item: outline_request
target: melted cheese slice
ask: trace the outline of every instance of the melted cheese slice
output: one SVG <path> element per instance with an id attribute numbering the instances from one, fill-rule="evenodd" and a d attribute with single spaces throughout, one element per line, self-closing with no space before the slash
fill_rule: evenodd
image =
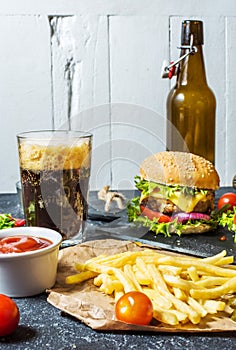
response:
<path id="1" fill-rule="evenodd" d="M 195 207 L 199 201 L 205 201 L 206 199 L 206 194 L 204 194 L 200 192 L 198 193 L 194 196 L 185 196 L 181 191 L 177 191 L 171 196 L 167 198 L 182 210 L 182 211 L 187 212 L 192 212 Z M 152 197 L 162 199 L 164 198 L 160 193 L 153 191 L 149 196 Z M 141 196 L 140 201 L 141 202 L 144 198 L 148 197 L 146 196 Z"/>

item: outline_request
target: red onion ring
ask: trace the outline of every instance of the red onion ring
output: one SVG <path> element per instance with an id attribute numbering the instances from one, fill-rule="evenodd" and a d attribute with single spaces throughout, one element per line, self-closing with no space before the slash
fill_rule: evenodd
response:
<path id="1" fill-rule="evenodd" d="M 210 216 L 206 214 L 202 213 L 193 212 L 189 213 L 181 212 L 176 214 L 175 214 L 172 216 L 173 220 L 177 218 L 178 220 L 178 222 L 185 222 L 189 220 L 206 220 L 206 221 L 210 220 Z"/>

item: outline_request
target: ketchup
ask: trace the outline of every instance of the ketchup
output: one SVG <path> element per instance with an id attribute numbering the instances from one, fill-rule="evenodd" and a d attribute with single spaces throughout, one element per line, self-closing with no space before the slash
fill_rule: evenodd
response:
<path id="1" fill-rule="evenodd" d="M 23 235 L 20 235 L 16 236 L 11 236 L 0 239 L 0 254 L 3 253 L 3 254 L 12 253 L 19 253 L 37 250 L 44 248 L 52 244 L 53 243 L 49 240 L 45 238 L 37 237 Z"/>

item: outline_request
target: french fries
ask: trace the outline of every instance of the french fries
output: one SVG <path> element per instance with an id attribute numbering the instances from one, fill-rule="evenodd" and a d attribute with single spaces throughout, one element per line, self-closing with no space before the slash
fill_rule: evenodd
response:
<path id="1" fill-rule="evenodd" d="M 172 326 L 189 322 L 193 324 L 198 324 L 201 320 L 209 314 L 217 314 L 218 311 L 223 311 L 226 306 L 226 294 L 231 294 L 236 293 L 236 270 L 235 266 L 229 265 L 233 263 L 233 256 L 226 256 L 226 251 L 224 250 L 218 254 L 204 259 L 191 257 L 169 255 L 150 249 L 144 249 L 139 251 L 130 251 L 108 256 L 102 255 L 87 260 L 84 264 L 76 263 L 74 268 L 79 272 L 66 277 L 66 284 L 73 284 L 80 283 L 92 278 L 94 285 L 98 287 L 101 292 L 113 296 L 116 302 L 124 293 L 132 291 L 140 291 L 144 293 L 151 299 L 154 311 L 153 317 L 160 322 Z"/>

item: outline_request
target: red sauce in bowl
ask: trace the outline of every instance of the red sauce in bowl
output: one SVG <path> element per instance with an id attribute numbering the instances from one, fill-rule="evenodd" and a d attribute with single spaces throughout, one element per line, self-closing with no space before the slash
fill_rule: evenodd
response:
<path id="1" fill-rule="evenodd" d="M 6 254 L 11 253 L 20 253 L 37 250 L 44 248 L 52 244 L 53 243 L 49 240 L 45 238 L 37 237 L 22 235 L 18 235 L 16 236 L 11 236 L 0 239 L 0 253 Z"/>

